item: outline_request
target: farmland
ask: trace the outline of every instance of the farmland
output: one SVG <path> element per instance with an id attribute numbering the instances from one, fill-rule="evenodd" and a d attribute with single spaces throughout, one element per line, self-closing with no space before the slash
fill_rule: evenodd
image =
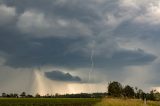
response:
<path id="1" fill-rule="evenodd" d="M 147 104 L 145 105 L 143 101 L 142 100 L 134 99 L 119 99 L 107 98 L 100 100 L 102 99 L 86 98 L 1 98 L 0 101 L 0 106 L 156 106 L 160 106 L 160 102 L 156 101 L 147 101 Z"/>
<path id="2" fill-rule="evenodd" d="M 100 99 L 84 98 L 1 98 L 0 101 L 0 106 L 92 106 L 98 102 L 100 101 Z"/>

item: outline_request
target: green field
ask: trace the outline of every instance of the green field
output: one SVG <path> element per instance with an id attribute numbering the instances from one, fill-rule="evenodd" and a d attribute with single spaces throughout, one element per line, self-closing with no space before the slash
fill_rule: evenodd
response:
<path id="1" fill-rule="evenodd" d="M 86 98 L 1 98 L 0 101 L 0 106 L 156 106 L 160 106 L 160 102 L 156 101 L 147 101 L 147 104 L 145 105 L 143 101 L 135 99 L 116 99 L 108 98 L 104 99 L 100 100 L 102 99 Z"/>
<path id="2" fill-rule="evenodd" d="M 0 101 L 0 106 L 92 106 L 98 102 L 100 102 L 100 99 L 83 98 L 1 98 Z"/>

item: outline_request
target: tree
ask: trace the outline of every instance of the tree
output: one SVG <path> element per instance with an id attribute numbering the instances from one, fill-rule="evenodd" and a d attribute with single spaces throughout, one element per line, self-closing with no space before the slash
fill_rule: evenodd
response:
<path id="1" fill-rule="evenodd" d="M 143 97 L 144 93 L 142 89 L 140 89 L 136 92 L 138 93 L 136 94 L 138 99 L 144 98 Z"/>
<path id="2" fill-rule="evenodd" d="M 18 94 L 14 93 L 13 96 L 13 97 L 18 98 L 19 97 Z"/>
<path id="3" fill-rule="evenodd" d="M 156 96 L 155 95 L 157 91 L 155 90 L 151 90 L 150 92 L 149 99 L 152 100 L 156 100 Z"/>
<path id="4" fill-rule="evenodd" d="M 7 94 L 6 93 L 2 93 L 2 97 L 7 97 Z"/>
<path id="5" fill-rule="evenodd" d="M 108 86 L 108 93 L 109 95 L 114 97 L 118 97 L 122 96 L 122 86 L 119 82 L 113 81 L 114 82 L 110 82 Z"/>
<path id="6" fill-rule="evenodd" d="M 123 94 L 124 96 L 129 98 L 133 98 L 135 94 L 134 89 L 128 85 L 124 87 L 126 88 L 123 89 Z"/>
<path id="7" fill-rule="evenodd" d="M 33 95 L 29 94 L 25 96 L 28 98 L 33 98 Z"/>
<path id="8" fill-rule="evenodd" d="M 15 94 L 11 93 L 7 95 L 10 97 L 14 97 L 14 95 Z"/>
<path id="9" fill-rule="evenodd" d="M 26 97 L 26 93 L 24 92 L 23 92 L 19 95 L 23 98 Z"/>
<path id="10" fill-rule="evenodd" d="M 40 98 L 41 96 L 38 92 L 35 96 L 36 98 Z"/>

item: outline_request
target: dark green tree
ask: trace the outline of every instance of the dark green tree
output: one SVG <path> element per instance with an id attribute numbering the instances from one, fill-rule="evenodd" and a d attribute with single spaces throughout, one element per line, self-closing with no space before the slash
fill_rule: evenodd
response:
<path id="1" fill-rule="evenodd" d="M 134 89 L 130 86 L 128 85 L 124 87 L 123 91 L 123 95 L 126 97 L 130 98 L 134 98 L 135 94 Z"/>
<path id="2" fill-rule="evenodd" d="M 151 90 L 150 93 L 149 99 L 152 100 L 156 100 L 156 95 L 155 97 L 156 91 L 157 90 Z"/>
<path id="3" fill-rule="evenodd" d="M 142 99 L 144 95 L 144 91 L 141 89 L 139 89 L 137 93 L 138 97 L 139 100 L 141 98 Z"/>
<path id="4" fill-rule="evenodd" d="M 35 96 L 36 98 L 40 98 L 41 96 L 38 92 Z"/>
<path id="5" fill-rule="evenodd" d="M 23 92 L 19 95 L 23 98 L 26 97 L 26 93 L 24 92 Z"/>
<path id="6" fill-rule="evenodd" d="M 109 95 L 114 97 L 118 97 L 122 96 L 122 90 L 123 90 L 122 86 L 119 82 L 113 81 L 114 82 L 110 82 L 108 85 L 108 93 Z"/>
<path id="7" fill-rule="evenodd" d="M 20 96 L 18 94 L 14 93 L 13 96 L 14 98 L 18 98 Z"/>
<path id="8" fill-rule="evenodd" d="M 143 93 L 144 93 L 142 89 L 138 89 L 136 86 L 135 91 L 135 98 L 140 99 L 143 97 Z"/>
<path id="9" fill-rule="evenodd" d="M 2 97 L 7 97 L 7 94 L 6 93 L 2 93 Z"/>

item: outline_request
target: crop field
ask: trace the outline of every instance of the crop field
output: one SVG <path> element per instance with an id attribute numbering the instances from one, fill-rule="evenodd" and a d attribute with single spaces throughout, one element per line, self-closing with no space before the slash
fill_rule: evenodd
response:
<path id="1" fill-rule="evenodd" d="M 140 100 L 134 99 L 114 99 L 110 98 L 104 99 L 100 100 L 102 99 L 86 98 L 1 98 L 0 101 L 0 106 L 160 106 L 160 102 L 156 101 L 147 101 L 147 104 L 144 104 L 144 102 Z"/>
<path id="2" fill-rule="evenodd" d="M 104 99 L 100 102 L 95 105 L 96 106 L 160 106 L 160 102 L 156 101 L 147 101 L 147 102 L 145 105 L 144 102 L 142 100 L 132 99 L 113 99 L 109 98 L 111 99 Z"/>
<path id="3" fill-rule="evenodd" d="M 1 98 L 0 101 L 0 106 L 94 106 L 94 104 L 97 104 L 95 103 L 100 102 L 100 99 L 84 98 Z"/>

